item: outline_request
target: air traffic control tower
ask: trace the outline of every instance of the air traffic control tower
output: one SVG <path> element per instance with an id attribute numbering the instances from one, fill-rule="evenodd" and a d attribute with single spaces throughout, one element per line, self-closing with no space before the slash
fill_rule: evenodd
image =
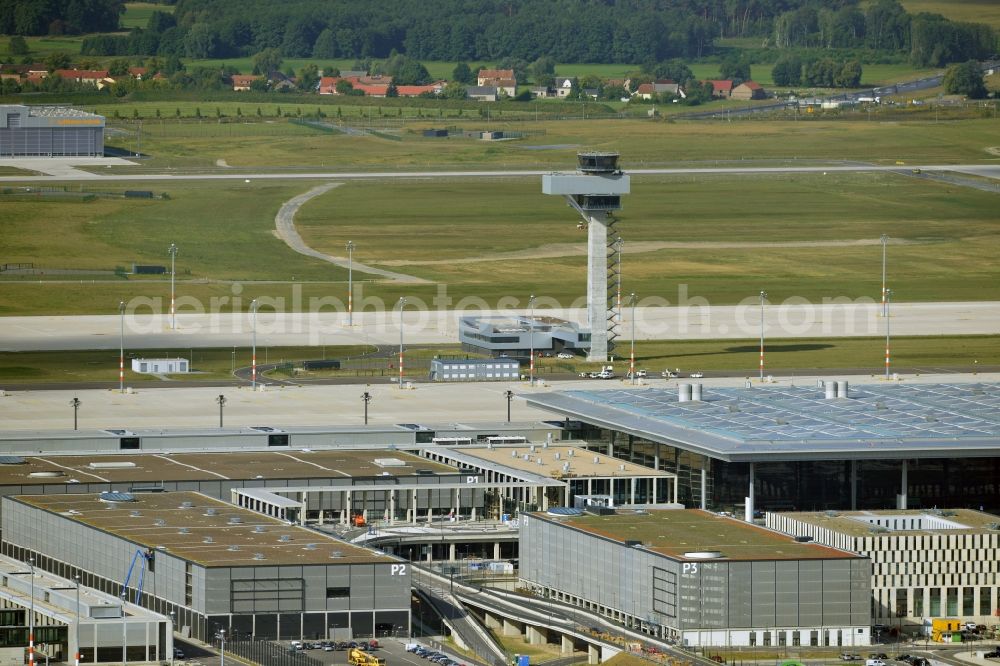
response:
<path id="1" fill-rule="evenodd" d="M 618 268 L 619 240 L 612 211 L 621 209 L 620 196 L 630 192 L 630 178 L 618 168 L 619 153 L 587 152 L 578 154 L 578 170 L 575 174 L 556 173 L 543 175 L 542 188 L 544 194 L 564 196 L 569 204 L 582 215 L 588 228 L 588 321 L 591 333 L 588 361 L 606 361 L 617 333 L 616 325 L 620 318 L 620 296 Z"/>

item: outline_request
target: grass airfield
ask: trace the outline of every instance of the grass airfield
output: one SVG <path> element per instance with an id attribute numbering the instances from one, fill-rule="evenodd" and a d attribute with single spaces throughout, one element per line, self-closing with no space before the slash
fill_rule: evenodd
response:
<path id="1" fill-rule="evenodd" d="M 1000 218 L 996 215 L 998 194 L 912 174 L 911 164 L 988 163 L 1000 161 L 1000 122 L 984 119 L 936 123 L 827 120 L 710 122 L 578 121 L 511 124 L 545 134 L 510 142 L 422 138 L 419 124 L 406 124 L 394 139 L 323 132 L 281 121 L 233 127 L 209 122 L 158 133 L 152 122 L 144 129 L 140 165 L 101 171 L 101 181 L 50 184 L 58 193 L 26 192 L 10 181 L 0 191 L 5 263 L 32 262 L 46 274 L 26 276 L 0 272 L 0 315 L 115 314 L 119 300 L 150 298 L 168 308 L 170 276 L 115 276 L 115 267 L 169 263 L 166 247 L 177 242 L 177 293 L 189 300 L 221 311 L 246 310 L 254 297 L 283 298 L 288 310 L 312 298 L 346 297 L 346 269 L 292 252 L 274 233 L 274 217 L 281 204 L 313 187 L 311 182 L 244 180 L 122 183 L 109 173 L 226 173 L 235 169 L 348 171 L 477 169 L 572 169 L 578 149 L 619 150 L 625 169 L 684 166 L 867 163 L 899 166 L 899 173 L 706 174 L 636 175 L 617 224 L 624 239 L 623 291 L 676 303 L 682 294 L 718 305 L 738 303 L 764 289 L 774 304 L 790 298 L 879 298 L 882 234 L 889 234 L 889 283 L 899 301 L 997 300 L 1000 281 Z M 403 295 L 431 302 L 443 285 L 451 299 L 480 298 L 493 308 L 505 297 L 521 302 L 531 293 L 569 305 L 585 296 L 585 235 L 574 212 L 560 199 L 542 195 L 539 178 L 352 180 L 304 204 L 295 221 L 308 246 L 341 257 L 347 240 L 355 242 L 354 260 L 423 278 L 433 284 L 406 285 L 374 280 L 358 269 L 353 276 L 359 292 L 391 304 Z M 946 342 L 959 363 L 973 353 L 986 365 L 996 359 L 990 338 L 970 351 Z M 120 197 L 125 189 L 150 188 L 161 199 L 141 200 Z M 115 132 L 108 143 L 127 149 L 136 136 Z M 824 364 L 797 348 L 794 364 Z M 648 362 L 669 364 L 671 354 L 651 354 Z M 947 365 L 947 352 L 934 360 Z M 730 366 L 729 353 L 717 356 Z"/>

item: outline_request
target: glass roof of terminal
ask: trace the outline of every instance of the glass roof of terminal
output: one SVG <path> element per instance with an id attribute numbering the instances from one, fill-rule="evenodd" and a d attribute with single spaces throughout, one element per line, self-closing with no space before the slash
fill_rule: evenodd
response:
<path id="1" fill-rule="evenodd" d="M 677 388 L 597 391 L 581 390 L 564 391 L 564 395 L 624 413 L 745 442 L 756 441 L 887 439 L 1000 437 L 1000 384 L 970 384 L 877 385 L 851 386 L 848 398 L 825 399 L 822 387 L 755 387 L 751 389 L 704 387 L 702 401 L 679 402 Z"/>

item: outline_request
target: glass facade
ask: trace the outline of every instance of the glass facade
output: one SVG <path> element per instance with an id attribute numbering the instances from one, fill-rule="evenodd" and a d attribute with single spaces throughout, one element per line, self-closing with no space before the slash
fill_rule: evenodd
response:
<path id="1" fill-rule="evenodd" d="M 759 462 L 754 465 L 755 508 L 759 510 L 792 510 L 809 511 L 854 509 L 859 510 L 895 508 L 901 491 L 903 460 L 853 460 L 854 490 L 852 494 L 852 461 L 789 461 Z M 667 444 L 660 444 L 635 436 L 583 423 L 572 435 L 588 442 L 588 448 L 639 464 L 678 475 L 678 501 L 689 507 L 701 506 L 703 478 L 707 508 L 741 513 L 749 487 L 749 463 L 732 463 L 714 459 Z M 1000 458 L 937 458 L 907 460 L 907 508 L 964 507 L 993 511 L 1000 510 Z"/>

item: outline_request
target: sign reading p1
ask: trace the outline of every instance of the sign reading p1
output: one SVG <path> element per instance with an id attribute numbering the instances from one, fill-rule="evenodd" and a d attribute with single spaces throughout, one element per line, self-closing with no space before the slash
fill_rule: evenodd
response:
<path id="1" fill-rule="evenodd" d="M 390 575 L 395 576 L 405 576 L 407 571 L 407 564 L 392 564 L 390 567 Z"/>

